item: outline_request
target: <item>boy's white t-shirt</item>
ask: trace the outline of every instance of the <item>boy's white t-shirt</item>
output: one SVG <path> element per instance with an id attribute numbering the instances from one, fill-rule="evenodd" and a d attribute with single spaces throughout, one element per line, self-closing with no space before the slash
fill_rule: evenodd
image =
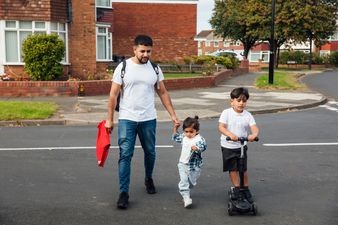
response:
<path id="1" fill-rule="evenodd" d="M 155 106 L 155 87 L 157 80 L 157 75 L 149 60 L 146 64 L 137 64 L 133 62 L 131 58 L 126 60 L 126 65 L 125 72 L 123 80 L 123 94 L 121 94 L 120 103 L 119 115 L 119 119 L 125 119 L 134 121 L 138 122 L 151 120 L 157 118 Z M 122 86 L 121 70 L 124 63 L 120 63 L 115 70 L 113 76 L 112 81 Z M 163 74 L 159 66 L 159 81 L 165 80 Z"/>
<path id="2" fill-rule="evenodd" d="M 221 115 L 219 119 L 220 124 L 221 123 L 226 124 L 228 130 L 234 134 L 238 137 L 247 137 L 249 134 L 250 130 L 250 126 L 255 125 L 256 123 L 251 113 L 245 110 L 244 109 L 242 113 L 239 113 L 235 112 L 233 108 L 229 108 L 225 110 L 224 110 Z M 241 144 L 238 142 L 228 141 L 226 140 L 226 136 L 222 134 L 221 137 L 221 146 L 226 148 L 233 149 L 240 148 Z"/>

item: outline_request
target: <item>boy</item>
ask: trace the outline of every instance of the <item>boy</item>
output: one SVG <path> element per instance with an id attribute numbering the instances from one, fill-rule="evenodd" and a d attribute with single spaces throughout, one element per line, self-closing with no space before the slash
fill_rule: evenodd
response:
<path id="1" fill-rule="evenodd" d="M 247 137 L 249 141 L 254 141 L 257 136 L 258 138 L 259 130 L 253 117 L 249 112 L 245 110 L 246 105 L 249 98 L 249 94 L 246 88 L 241 87 L 239 88 L 235 88 L 230 94 L 231 99 L 230 101 L 231 107 L 223 111 L 219 120 L 219 130 L 221 134 L 221 147 L 223 159 L 223 171 L 229 171 L 230 180 L 232 184 L 233 200 L 237 200 L 241 194 L 245 198 L 249 201 L 247 202 L 254 203 L 249 188 L 247 166 L 247 145 L 244 146 L 245 153 L 244 176 L 244 189 L 240 190 L 240 183 L 238 169 L 238 159 L 240 156 L 240 150 L 241 146 L 239 142 L 237 142 L 239 137 Z M 226 140 L 227 136 L 231 138 L 231 142 Z"/>

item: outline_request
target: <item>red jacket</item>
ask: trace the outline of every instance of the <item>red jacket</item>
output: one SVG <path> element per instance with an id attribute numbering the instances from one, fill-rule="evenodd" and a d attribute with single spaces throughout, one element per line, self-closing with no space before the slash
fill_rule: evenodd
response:
<path id="1" fill-rule="evenodd" d="M 99 167 L 103 167 L 106 159 L 107 158 L 110 146 L 110 134 L 105 127 L 105 119 L 98 124 L 98 131 L 96 143 L 96 153 L 98 164 Z"/>

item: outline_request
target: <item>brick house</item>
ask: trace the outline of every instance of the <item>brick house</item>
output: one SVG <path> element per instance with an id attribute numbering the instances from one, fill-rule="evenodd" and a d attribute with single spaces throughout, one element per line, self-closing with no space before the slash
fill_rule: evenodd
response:
<path id="1" fill-rule="evenodd" d="M 242 55 L 244 51 L 244 47 L 240 41 L 234 41 L 230 39 L 225 39 L 215 34 L 213 30 L 203 30 L 195 36 L 194 40 L 198 42 L 198 55 L 206 55 L 218 50 L 229 50 L 237 53 L 238 57 Z M 263 62 L 268 62 L 269 52 L 269 45 L 266 43 L 262 43 L 252 48 L 249 53 L 248 60 L 251 62 L 257 62 L 261 59 L 263 59 Z"/>
<path id="2" fill-rule="evenodd" d="M 224 50 L 231 50 L 239 54 L 243 52 L 244 49 L 242 43 L 239 41 L 235 42 L 230 39 L 223 40 L 223 38 L 217 35 L 211 30 L 203 30 L 196 35 L 194 39 L 197 43 L 198 47 L 198 55 L 206 55 L 213 52 L 221 49 Z M 269 63 L 269 45 L 266 41 L 253 47 L 250 51 L 248 57 L 249 62 L 255 63 L 260 61 L 264 63 Z M 318 52 L 322 55 L 329 54 L 334 51 L 338 51 L 338 26 L 334 35 L 322 46 L 318 49 L 313 43 L 312 48 L 313 46 L 312 52 Z M 301 44 L 295 44 L 289 43 L 281 46 L 280 51 L 286 51 L 290 49 L 290 48 L 296 51 L 302 51 L 308 53 L 310 46 L 309 41 Z M 336 23 L 338 24 L 338 19 Z"/>
<path id="3" fill-rule="evenodd" d="M 154 43 L 154 52 L 153 59 L 157 61 L 181 61 L 185 55 L 196 55 L 197 47 L 194 37 L 196 30 L 197 6 L 197 0 L 78 0 L 0 0 L 0 74 L 6 73 L 18 76 L 24 76 L 24 63 L 22 58 L 21 47 L 22 42 L 30 33 L 56 33 L 65 41 L 66 53 L 63 61 L 65 74 L 84 79 L 91 75 L 105 72 L 115 56 L 133 56 L 132 46 L 134 37 L 138 34 L 147 34 L 153 37 Z"/>

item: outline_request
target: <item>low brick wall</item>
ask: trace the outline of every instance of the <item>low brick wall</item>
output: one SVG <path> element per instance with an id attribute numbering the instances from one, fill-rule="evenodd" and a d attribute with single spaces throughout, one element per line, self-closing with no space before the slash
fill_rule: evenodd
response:
<path id="1" fill-rule="evenodd" d="M 103 95 L 108 95 L 111 87 L 111 81 L 107 80 L 96 80 L 94 81 L 20 81 L 6 81 L 0 82 L 0 97 L 26 97 L 49 96 L 73 96 L 82 95 L 86 96 Z M 167 89 L 172 90 L 209 87 L 215 86 L 227 78 L 233 76 L 244 74 L 248 72 L 248 68 L 240 68 L 235 70 L 225 70 L 210 76 L 192 78 L 170 79 L 164 81 Z"/>
<path id="2" fill-rule="evenodd" d="M 78 94 L 78 82 L 72 81 L 74 82 L 62 81 L 4 81 L 0 83 L 0 97 L 27 97 L 48 96 L 74 96 Z"/>

